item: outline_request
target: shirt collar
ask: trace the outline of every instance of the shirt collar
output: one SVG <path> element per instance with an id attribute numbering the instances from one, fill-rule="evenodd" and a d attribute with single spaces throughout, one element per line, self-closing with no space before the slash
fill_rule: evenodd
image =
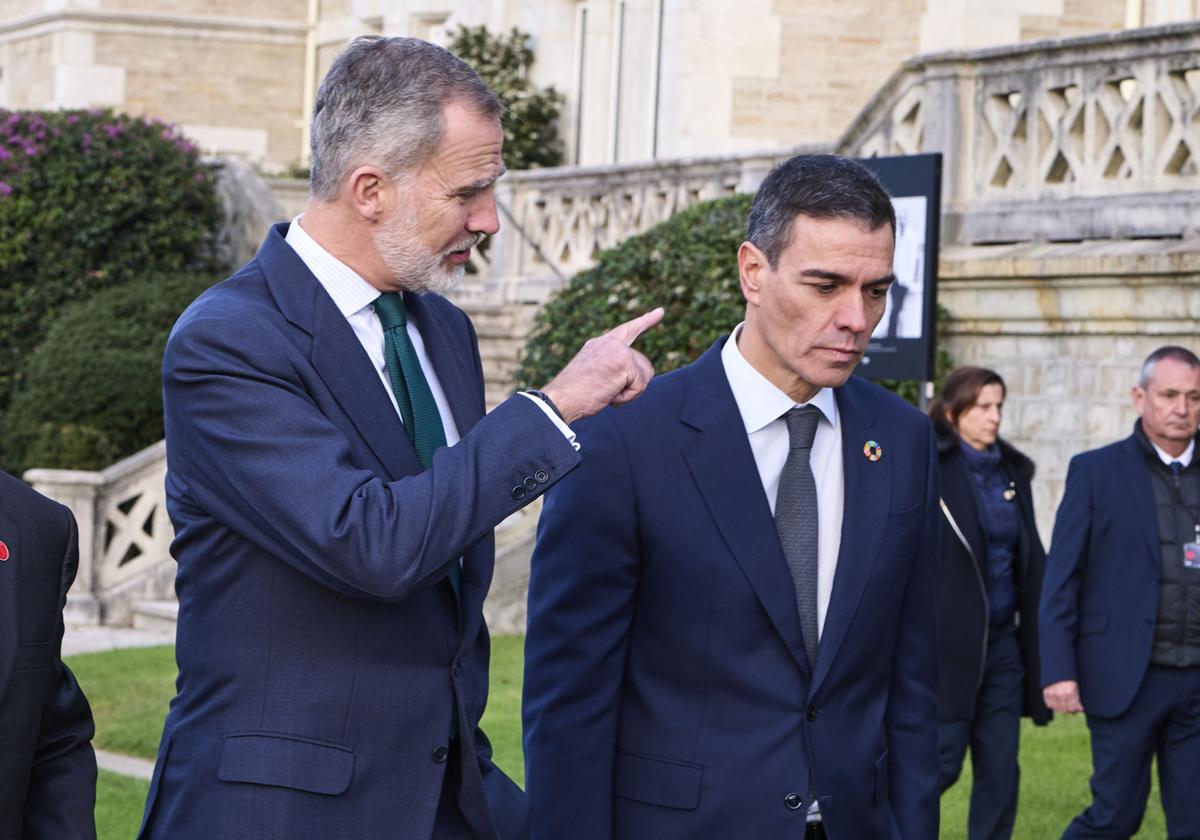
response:
<path id="1" fill-rule="evenodd" d="M 737 345 L 737 340 L 743 325 L 739 324 L 732 332 L 722 350 L 722 361 L 728 381 L 748 435 L 760 430 L 797 405 L 790 396 L 773 384 L 749 363 L 741 353 Z M 826 421 L 836 429 L 839 421 L 836 399 L 832 389 L 822 387 L 806 404 L 818 408 Z"/>
<path id="2" fill-rule="evenodd" d="M 332 299 L 344 317 L 349 317 L 371 304 L 380 296 L 380 292 L 354 271 L 327 251 L 301 227 L 302 214 L 295 217 L 289 226 L 285 239 L 313 274 Z"/>
<path id="3" fill-rule="evenodd" d="M 1195 443 L 1194 437 L 1189 443 L 1188 446 L 1182 454 L 1176 457 L 1170 455 L 1151 441 L 1151 445 L 1162 462 L 1169 466 L 1172 462 L 1177 461 L 1181 463 L 1185 469 L 1190 465 L 1194 455 Z"/>

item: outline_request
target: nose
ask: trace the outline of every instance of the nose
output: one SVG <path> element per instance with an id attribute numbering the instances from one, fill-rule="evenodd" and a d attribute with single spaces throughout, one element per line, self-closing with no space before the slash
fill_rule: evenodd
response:
<path id="1" fill-rule="evenodd" d="M 837 311 L 836 326 L 840 329 L 847 330 L 856 334 L 860 334 L 866 331 L 868 325 L 865 305 L 862 296 L 856 289 L 850 294 L 845 295 L 845 299 Z"/>
<path id="2" fill-rule="evenodd" d="M 472 233 L 480 233 L 490 236 L 495 234 L 500 229 L 497 207 L 493 190 L 488 189 L 473 198 L 469 208 L 467 223 L 467 229 Z"/>

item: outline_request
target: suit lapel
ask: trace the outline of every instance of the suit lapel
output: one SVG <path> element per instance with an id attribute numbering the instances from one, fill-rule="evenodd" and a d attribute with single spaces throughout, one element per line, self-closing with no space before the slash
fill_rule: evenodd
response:
<path id="1" fill-rule="evenodd" d="M 392 479 L 421 472 L 420 463 L 377 373 L 345 318 L 300 258 L 284 240 L 288 224 L 274 226 L 259 252 L 258 259 L 272 293 L 285 317 L 312 337 L 310 361 L 327 387 Z"/>
<path id="2" fill-rule="evenodd" d="M 1154 501 L 1155 496 L 1145 452 L 1135 436 L 1129 436 L 1121 447 L 1121 463 L 1125 490 L 1123 494 L 1128 498 L 1135 511 L 1135 519 L 1139 524 L 1149 548 L 1149 557 L 1155 558 L 1153 568 L 1157 573 L 1159 555 L 1161 550 L 1158 531 L 1157 517 Z"/>
<path id="3" fill-rule="evenodd" d="M 834 660 L 850 626 L 856 609 L 877 558 L 889 509 L 893 459 L 887 457 L 891 443 L 884 428 L 875 428 L 875 402 L 865 398 L 864 389 L 853 378 L 836 391 L 842 434 L 844 501 L 840 548 L 830 601 L 825 617 L 813 683 L 814 690 L 819 686 Z M 863 453 L 864 444 L 872 439 L 882 446 L 884 457 L 871 462 Z"/>
<path id="4" fill-rule="evenodd" d="M 723 341 L 719 341 L 688 369 L 689 376 L 681 421 L 698 432 L 683 448 L 683 456 L 717 529 L 801 670 L 809 671 L 796 605 L 794 591 L 744 425 L 725 376 L 720 354 Z"/>
<path id="5" fill-rule="evenodd" d="M 18 641 L 18 569 L 22 559 L 20 533 L 18 523 L 4 513 L 4 498 L 0 490 L 0 539 L 8 549 L 8 559 L 0 563 L 0 707 L 2 705 L 14 666 Z"/>

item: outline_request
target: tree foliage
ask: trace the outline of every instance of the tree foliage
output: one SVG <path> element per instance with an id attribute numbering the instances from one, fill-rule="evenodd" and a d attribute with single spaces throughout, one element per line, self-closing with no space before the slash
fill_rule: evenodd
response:
<path id="1" fill-rule="evenodd" d="M 506 167 L 511 170 L 559 166 L 564 158 L 563 144 L 558 131 L 558 122 L 564 98 L 554 87 L 536 88 L 529 79 L 529 70 L 535 61 L 530 36 L 514 27 L 505 35 L 493 35 L 483 26 L 473 27 L 459 26 L 450 46 L 451 51 L 471 65 L 489 87 L 496 92 L 505 106 L 503 155 Z"/>
<path id="2" fill-rule="evenodd" d="M 87 299 L 66 304 L 26 363 L 22 384 L 11 401 L 0 441 L 13 471 L 35 467 L 101 469 L 163 438 L 161 370 L 162 356 L 169 331 L 186 306 L 217 279 L 217 275 L 183 272 L 149 275 L 97 292 Z"/>
<path id="3" fill-rule="evenodd" d="M 19 383 L 23 359 L 42 338 L 62 305 L 140 276 L 208 265 L 209 243 L 223 215 L 211 171 L 200 161 L 196 148 L 173 127 L 162 122 L 101 111 L 0 111 L 0 417 Z"/>

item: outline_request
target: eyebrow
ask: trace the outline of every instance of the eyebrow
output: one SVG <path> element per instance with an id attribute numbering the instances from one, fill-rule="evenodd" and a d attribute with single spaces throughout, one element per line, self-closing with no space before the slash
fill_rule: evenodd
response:
<path id="1" fill-rule="evenodd" d="M 500 170 L 495 176 L 484 178 L 478 180 L 462 186 L 454 190 L 452 195 L 456 197 L 468 196 L 481 191 L 491 186 L 508 171 L 502 166 Z"/>
<path id="2" fill-rule="evenodd" d="M 849 283 L 852 281 L 846 276 L 837 272 L 819 268 L 809 268 L 800 272 L 800 276 L 824 280 L 837 283 Z M 866 282 L 862 285 L 868 286 L 887 285 L 894 283 L 896 279 L 894 274 L 890 274 L 880 278 Z"/>

